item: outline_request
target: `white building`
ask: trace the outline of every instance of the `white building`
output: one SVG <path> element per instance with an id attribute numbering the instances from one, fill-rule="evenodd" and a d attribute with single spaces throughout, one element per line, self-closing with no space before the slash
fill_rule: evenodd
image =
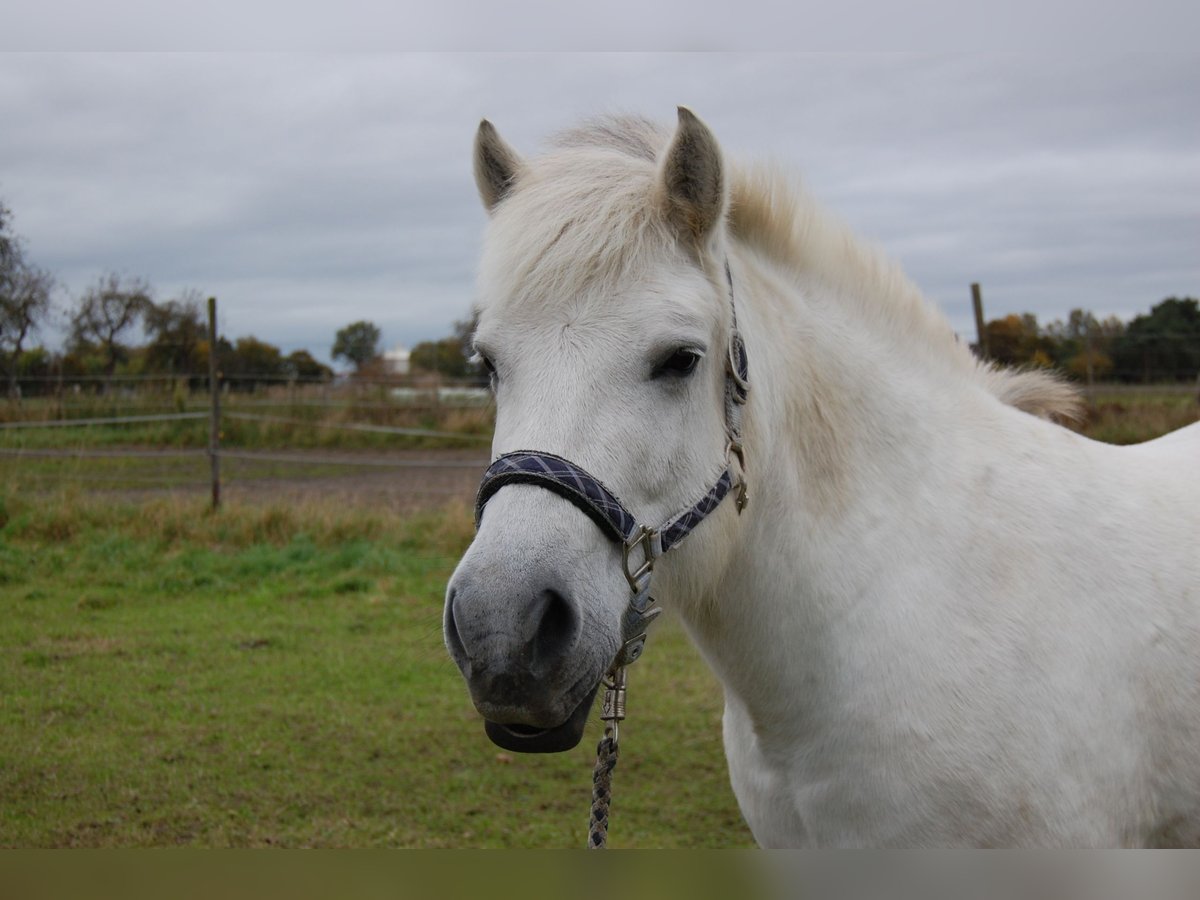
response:
<path id="1" fill-rule="evenodd" d="M 382 356 L 385 368 L 388 373 L 394 375 L 408 375 L 410 367 L 410 351 L 402 345 L 398 344 L 391 349 L 384 352 Z"/>

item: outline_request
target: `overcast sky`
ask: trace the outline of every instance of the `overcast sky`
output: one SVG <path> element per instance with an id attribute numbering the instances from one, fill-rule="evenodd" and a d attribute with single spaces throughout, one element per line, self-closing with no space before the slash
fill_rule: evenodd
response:
<path id="1" fill-rule="evenodd" d="M 484 220 L 471 176 L 470 147 L 476 125 L 486 115 L 520 151 L 534 152 L 548 134 L 594 113 L 629 110 L 673 122 L 675 105 L 686 104 L 709 123 L 732 158 L 769 157 L 795 167 L 818 199 L 898 260 L 963 335 L 973 335 L 969 283 L 982 282 L 988 317 L 1027 311 L 1048 322 L 1079 306 L 1128 319 L 1169 295 L 1200 296 L 1200 53 L 1041 55 L 601 53 L 352 53 L 0 54 L 0 193 L 32 260 L 56 274 L 64 307 L 105 270 L 147 278 L 162 301 L 189 287 L 219 299 L 222 331 L 230 337 L 253 335 L 289 351 L 304 347 L 327 361 L 335 330 L 358 318 L 377 322 L 388 346 L 444 336 L 468 310 Z"/>

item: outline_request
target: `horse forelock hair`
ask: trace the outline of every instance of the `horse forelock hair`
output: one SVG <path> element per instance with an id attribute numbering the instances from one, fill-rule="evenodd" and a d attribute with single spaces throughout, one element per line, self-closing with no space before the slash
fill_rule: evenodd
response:
<path id="1" fill-rule="evenodd" d="M 552 303 L 577 302 L 588 296 L 591 286 L 619 284 L 648 270 L 673 242 L 667 224 L 647 200 L 654 190 L 656 168 L 652 159 L 639 158 L 601 145 L 562 146 L 526 167 L 512 196 L 502 202 L 493 223 L 496 256 L 485 246 L 483 267 L 489 274 L 488 283 L 497 280 L 500 293 L 545 298 Z"/>
<path id="2" fill-rule="evenodd" d="M 634 116 L 604 116 L 553 137 L 549 151 L 527 168 L 513 195 L 520 212 L 505 231 L 503 276 L 509 284 L 546 297 L 579 296 L 590 284 L 623 279 L 639 271 L 676 242 L 663 217 L 648 199 L 656 195 L 659 156 L 671 141 L 672 131 L 650 120 Z M 729 235 L 798 278 L 815 278 L 828 287 L 865 322 L 875 324 L 879 333 L 898 337 L 911 347 L 917 347 L 1007 404 L 1045 418 L 1064 420 L 1078 418 L 1081 401 L 1075 389 L 1048 371 L 1003 369 L 980 361 L 955 334 L 947 319 L 891 260 L 814 201 L 791 174 L 779 165 L 742 165 L 725 160 L 730 194 Z"/>

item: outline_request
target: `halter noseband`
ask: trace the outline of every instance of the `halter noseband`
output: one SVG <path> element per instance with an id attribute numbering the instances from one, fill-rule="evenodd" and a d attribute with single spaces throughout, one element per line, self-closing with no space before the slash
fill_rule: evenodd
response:
<path id="1" fill-rule="evenodd" d="M 622 622 L 622 647 L 612 665 L 613 669 L 630 664 L 643 653 L 648 624 L 661 612 L 648 592 L 655 560 L 678 544 L 717 507 L 734 486 L 739 515 L 748 501 L 741 430 L 743 409 L 749 392 L 747 351 L 737 326 L 732 277 L 727 261 L 725 266 L 732 312 L 732 323 L 726 363 L 725 400 L 726 453 L 725 470 L 700 500 L 653 528 L 639 524 L 636 518 L 601 481 L 576 464 L 560 456 L 539 451 L 519 450 L 498 457 L 484 473 L 475 504 L 476 528 L 480 524 L 486 502 L 506 484 L 532 484 L 554 492 L 586 513 L 609 539 L 623 546 L 623 569 L 632 594 Z"/>

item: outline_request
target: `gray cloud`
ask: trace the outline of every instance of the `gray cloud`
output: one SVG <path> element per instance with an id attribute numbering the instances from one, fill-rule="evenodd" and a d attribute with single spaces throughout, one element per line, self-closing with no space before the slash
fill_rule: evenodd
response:
<path id="1" fill-rule="evenodd" d="M 1115 50 L 1132 47 L 1190 49 L 1197 22 L 1196 5 L 1190 0 L 1055 0 L 1009 0 L 1001 4 L 970 4 L 955 0 L 911 0 L 903 4 L 856 0 L 819 4 L 781 4 L 758 0 L 696 4 L 687 0 L 608 0 L 603 6 L 512 0 L 499 4 L 468 0 L 447 0 L 426 4 L 398 4 L 384 0 L 345 0 L 335 5 L 298 4 L 291 0 L 212 0 L 202 5 L 165 4 L 151 0 L 108 0 L 101 4 L 79 0 L 42 0 L 7 18 L 0 48 L 50 50 L 268 50 L 609 51 L 708 51 L 717 49 L 790 51 L 797 48 L 872 51 L 896 49 L 993 51 L 1022 47 L 1058 54 L 1088 47 Z"/>
<path id="2" fill-rule="evenodd" d="M 990 315 L 1032 310 L 1043 320 L 1064 317 L 1073 305 L 1128 316 L 1171 294 L 1200 294 L 1200 55 L 1016 55 L 568 54 L 69 54 L 0 56 L 0 188 L 34 259 L 58 273 L 67 293 L 76 294 L 105 268 L 146 276 L 164 298 L 190 286 L 220 297 L 225 329 L 326 355 L 335 329 L 356 318 L 379 322 L 389 343 L 442 336 L 467 311 L 483 221 L 470 174 L 469 151 L 474 127 L 486 114 L 521 151 L 532 153 L 549 133 L 595 113 L 629 109 L 669 120 L 677 103 L 688 104 L 711 124 L 732 156 L 773 158 L 796 168 L 816 197 L 899 260 L 962 333 L 971 332 L 968 284 L 982 281 Z"/>

